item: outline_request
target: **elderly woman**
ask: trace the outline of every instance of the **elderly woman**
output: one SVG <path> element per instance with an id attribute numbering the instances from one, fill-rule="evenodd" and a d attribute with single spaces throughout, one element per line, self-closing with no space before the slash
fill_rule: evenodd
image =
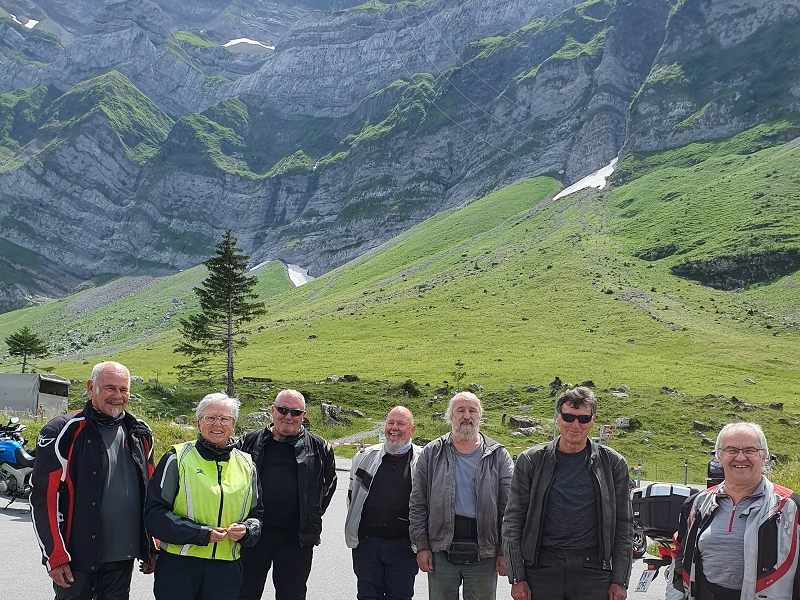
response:
<path id="1" fill-rule="evenodd" d="M 149 484 L 145 506 L 145 522 L 149 533 L 159 540 L 160 551 L 155 570 L 154 595 L 157 600 L 236 599 L 239 590 L 242 574 L 240 559 L 240 546 L 254 546 L 260 535 L 262 509 L 255 467 L 249 455 L 233 447 L 231 440 L 240 404 L 238 400 L 221 393 L 214 393 L 204 397 L 195 408 L 199 433 L 197 440 L 175 445 L 162 458 Z"/>
<path id="2" fill-rule="evenodd" d="M 725 425 L 718 435 L 714 450 L 726 476 L 721 484 L 703 491 L 689 499 L 683 509 L 678 534 L 678 547 L 673 584 L 685 599 L 710 600 L 800 600 L 800 573 L 798 569 L 798 519 L 800 515 L 800 497 L 791 490 L 772 483 L 763 474 L 770 455 L 764 433 L 757 424 L 742 422 Z"/>

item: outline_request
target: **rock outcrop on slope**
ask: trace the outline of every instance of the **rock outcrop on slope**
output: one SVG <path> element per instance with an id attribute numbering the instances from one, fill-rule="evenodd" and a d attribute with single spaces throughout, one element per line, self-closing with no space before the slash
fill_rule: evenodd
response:
<path id="1" fill-rule="evenodd" d="M 620 152 L 648 152 L 728 135 L 769 119 L 800 111 L 800 9 L 791 0 L 713 0 L 675 4 L 669 0 L 510 0 L 433 1 L 395 4 L 340 2 L 333 13 L 324 2 L 204 1 L 178 5 L 160 0 L 114 3 L 13 0 L 13 9 L 42 22 L 31 29 L 11 19 L 12 0 L 0 2 L 0 104 L 0 279 L 6 283 L 0 310 L 20 305 L 32 294 L 62 295 L 83 281 L 112 274 L 169 272 L 203 261 L 222 228 L 233 227 L 244 250 L 257 261 L 273 258 L 305 266 L 315 276 L 356 257 L 432 214 L 464 203 L 520 178 L 546 173 L 570 183 L 608 163 Z M 228 52 L 221 44 L 236 37 L 251 37 L 276 45 L 274 53 L 247 55 Z"/>

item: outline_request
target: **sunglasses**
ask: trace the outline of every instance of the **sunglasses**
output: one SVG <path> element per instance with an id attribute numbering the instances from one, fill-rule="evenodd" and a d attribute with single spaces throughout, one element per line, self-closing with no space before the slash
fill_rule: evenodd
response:
<path id="1" fill-rule="evenodd" d="M 285 416 L 290 413 L 292 417 L 298 417 L 304 414 L 306 411 L 302 409 L 291 409 L 287 407 L 274 405 L 274 407 L 281 415 Z"/>
<path id="2" fill-rule="evenodd" d="M 587 424 L 592 420 L 593 415 L 579 415 L 568 413 L 560 413 L 561 418 L 568 423 L 572 423 L 577 419 L 580 424 Z"/>

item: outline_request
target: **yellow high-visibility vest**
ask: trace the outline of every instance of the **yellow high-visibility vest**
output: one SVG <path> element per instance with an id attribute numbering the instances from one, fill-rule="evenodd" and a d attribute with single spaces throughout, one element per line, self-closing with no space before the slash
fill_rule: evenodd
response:
<path id="1" fill-rule="evenodd" d="M 227 527 L 234 523 L 242 523 L 249 513 L 252 500 L 255 492 L 253 488 L 253 463 L 250 455 L 233 448 L 227 461 L 205 460 L 196 449 L 194 441 L 174 445 L 178 468 L 178 492 L 174 501 L 173 512 L 177 515 L 211 527 Z M 174 554 L 221 560 L 237 560 L 240 555 L 240 544 L 227 537 L 222 540 L 205 546 L 190 544 L 185 545 L 161 543 L 161 549 Z"/>

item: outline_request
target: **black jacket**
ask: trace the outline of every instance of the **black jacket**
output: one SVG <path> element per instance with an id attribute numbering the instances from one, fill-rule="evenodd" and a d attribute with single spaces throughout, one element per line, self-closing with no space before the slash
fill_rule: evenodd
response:
<path id="1" fill-rule="evenodd" d="M 104 559 L 99 555 L 102 523 L 97 517 L 105 486 L 104 482 L 108 464 L 108 456 L 89 401 L 82 411 L 55 417 L 42 429 L 37 441 L 37 452 L 32 475 L 31 510 L 35 532 L 43 552 L 43 562 L 49 570 L 67 563 L 76 571 L 95 571 Z M 153 472 L 153 438 L 151 430 L 145 422 L 126 412 L 122 421 L 126 438 L 125 447 L 130 450 L 139 475 L 141 506 L 143 506 L 148 481 Z M 147 559 L 154 549 L 153 540 L 142 526 L 139 559 Z"/>
<path id="2" fill-rule="evenodd" d="M 518 456 L 504 517 L 502 535 L 505 546 L 506 568 L 511 582 L 525 579 L 525 567 L 538 565 L 544 521 L 549 493 L 555 473 L 557 440 L 528 449 Z M 589 469 L 593 477 L 598 504 L 600 557 L 605 568 L 611 570 L 612 575 L 611 582 L 627 587 L 630 576 L 632 559 L 632 512 L 628 487 L 629 479 L 627 463 L 623 457 L 611 448 L 590 441 Z"/>
<path id="3" fill-rule="evenodd" d="M 337 482 L 334 453 L 331 445 L 320 437 L 303 428 L 299 434 L 295 449 L 295 456 L 298 464 L 299 508 L 300 520 L 299 539 L 302 546 L 319 545 L 322 528 L 322 517 L 331 501 Z M 251 454 L 260 477 L 264 447 L 272 436 L 272 430 L 268 427 L 257 431 L 248 433 L 236 444 L 240 449 Z M 262 480 L 261 486 L 263 489 L 267 482 Z M 269 506 L 264 506 L 265 511 L 271 510 Z"/>

